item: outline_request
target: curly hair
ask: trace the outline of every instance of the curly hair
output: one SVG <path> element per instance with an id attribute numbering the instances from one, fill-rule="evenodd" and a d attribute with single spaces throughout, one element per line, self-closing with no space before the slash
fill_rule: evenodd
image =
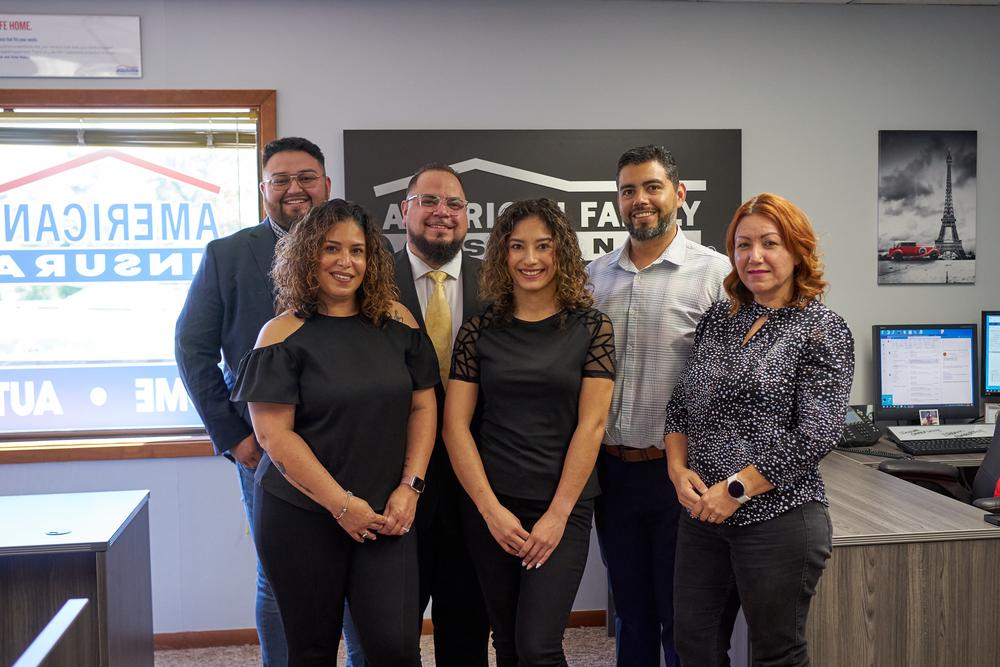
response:
<path id="1" fill-rule="evenodd" d="M 735 314 L 741 307 L 755 298 L 741 280 L 736 269 L 734 254 L 736 230 L 740 222 L 747 216 L 760 215 L 772 221 L 778 229 L 784 243 L 798 262 L 793 271 L 793 292 L 792 303 L 799 308 L 805 308 L 813 298 L 821 298 L 826 288 L 816 235 L 806 214 L 787 199 L 773 193 L 760 193 L 741 205 L 736 211 L 726 232 L 726 250 L 733 268 L 724 281 L 724 287 L 731 300 L 730 314 Z"/>
<path id="2" fill-rule="evenodd" d="M 317 276 L 321 252 L 330 228 L 337 223 L 354 223 L 363 231 L 365 240 L 365 274 L 356 296 L 361 314 L 377 326 L 382 326 L 390 316 L 393 301 L 398 299 L 398 291 L 395 284 L 392 258 L 384 243 L 381 232 L 371 221 L 367 212 L 360 205 L 340 199 L 333 199 L 313 208 L 304 219 L 295 224 L 290 233 L 278 241 L 271 276 L 277 293 L 276 302 L 278 311 L 291 310 L 297 317 L 308 319 L 316 315 L 320 307 L 320 290 Z"/>
<path id="3" fill-rule="evenodd" d="M 509 239 L 517 223 L 530 217 L 537 217 L 543 222 L 553 237 L 555 254 L 556 301 L 561 310 L 565 311 L 592 307 L 593 297 L 587 288 L 588 280 L 578 240 L 566 216 L 554 201 L 547 198 L 540 198 L 514 202 L 501 213 L 496 220 L 488 241 L 480 275 L 480 293 L 483 299 L 493 301 L 492 308 L 502 321 L 511 321 L 514 308 L 513 298 L 514 284 L 507 267 Z"/>

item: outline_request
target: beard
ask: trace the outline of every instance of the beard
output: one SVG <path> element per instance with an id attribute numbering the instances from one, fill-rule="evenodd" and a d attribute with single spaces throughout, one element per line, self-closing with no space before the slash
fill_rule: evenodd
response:
<path id="1" fill-rule="evenodd" d="M 662 237 L 667 234 L 673 224 L 675 223 L 677 215 L 677 210 L 675 207 L 668 215 L 659 215 L 656 226 L 652 227 L 638 228 L 634 226 L 629 218 L 624 219 L 625 225 L 631 238 L 637 241 L 648 241 Z"/>
<path id="2" fill-rule="evenodd" d="M 450 261 L 461 251 L 464 239 L 456 239 L 450 242 L 431 242 L 426 237 L 418 235 L 414 235 L 408 239 L 426 259 L 427 262 L 439 266 L 443 265 Z"/>

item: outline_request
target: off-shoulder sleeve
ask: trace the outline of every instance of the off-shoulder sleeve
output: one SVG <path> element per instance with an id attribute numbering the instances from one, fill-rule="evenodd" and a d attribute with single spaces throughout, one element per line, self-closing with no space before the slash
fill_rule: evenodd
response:
<path id="1" fill-rule="evenodd" d="M 467 319 L 459 330 L 453 350 L 451 368 L 449 378 L 479 384 L 479 373 L 477 345 L 480 333 L 483 318 L 479 316 L 474 316 Z"/>
<path id="2" fill-rule="evenodd" d="M 608 316 L 598 310 L 590 310 L 585 316 L 584 320 L 591 334 L 591 340 L 582 370 L 582 377 L 602 378 L 614 380 L 616 375 L 616 362 L 614 332 L 612 322 Z"/>
<path id="3" fill-rule="evenodd" d="M 410 339 L 406 355 L 406 361 L 412 382 L 412 386 L 414 390 L 432 387 L 440 382 L 437 356 L 431 341 L 425 333 L 418 329 L 411 329 L 409 333 Z"/>
<path id="4" fill-rule="evenodd" d="M 298 360 L 283 342 L 267 346 L 254 349 L 247 353 L 240 363 L 236 381 L 230 396 L 231 401 L 300 404 L 299 387 L 300 370 Z"/>

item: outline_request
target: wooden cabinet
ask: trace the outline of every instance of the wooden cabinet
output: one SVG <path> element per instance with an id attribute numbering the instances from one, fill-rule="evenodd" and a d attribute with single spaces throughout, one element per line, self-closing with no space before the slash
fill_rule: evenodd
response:
<path id="1" fill-rule="evenodd" d="M 107 492 L 34 495 L 0 497 L 0 664 L 12 664 L 68 598 L 87 598 L 91 600 L 69 634 L 62 640 L 45 664 L 52 667 L 153 667 L 153 649 L 148 502 L 148 491 Z"/>

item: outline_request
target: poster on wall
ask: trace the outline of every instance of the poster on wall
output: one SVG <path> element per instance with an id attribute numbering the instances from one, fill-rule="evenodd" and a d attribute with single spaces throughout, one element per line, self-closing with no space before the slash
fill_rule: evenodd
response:
<path id="1" fill-rule="evenodd" d="M 0 152 L 10 157 L 0 163 L 0 434 L 125 429 L 197 428 L 201 423 L 184 389 L 174 362 L 174 324 L 208 242 L 257 222 L 256 153 L 255 148 L 217 149 L 189 146 L 109 148 L 69 145 L 0 144 Z"/>
<path id="2" fill-rule="evenodd" d="M 724 251 L 724 231 L 741 199 L 741 130 L 348 130 L 344 132 L 346 197 L 367 207 L 397 250 L 406 243 L 400 208 L 410 176 L 430 161 L 448 164 L 461 174 L 468 202 L 469 231 L 463 251 L 474 257 L 482 257 L 494 220 L 511 201 L 547 196 L 560 204 L 575 228 L 585 260 L 590 260 L 621 246 L 628 235 L 617 209 L 616 167 L 619 156 L 630 148 L 651 144 L 663 145 L 672 152 L 678 164 L 680 177 L 687 187 L 687 198 L 678 214 L 678 222 L 687 238 Z"/>
<path id="3" fill-rule="evenodd" d="M 878 284 L 970 284 L 975 282 L 976 232 L 977 131 L 879 131 L 878 201 Z"/>
<path id="4" fill-rule="evenodd" d="M 37 14 L 0 13 L 0 77 L 83 78 L 141 78 L 140 18 L 136 16 L 41 15 Z"/>

